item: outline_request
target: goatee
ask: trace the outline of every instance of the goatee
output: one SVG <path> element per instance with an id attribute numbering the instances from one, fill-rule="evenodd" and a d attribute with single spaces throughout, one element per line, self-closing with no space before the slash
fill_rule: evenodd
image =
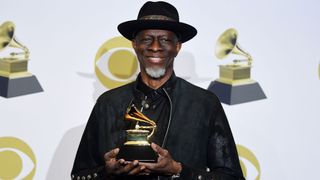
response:
<path id="1" fill-rule="evenodd" d="M 157 79 L 163 76 L 164 76 L 164 75 L 166 71 L 166 69 L 164 68 L 147 68 L 145 69 L 147 74 L 151 77 L 155 79 Z"/>

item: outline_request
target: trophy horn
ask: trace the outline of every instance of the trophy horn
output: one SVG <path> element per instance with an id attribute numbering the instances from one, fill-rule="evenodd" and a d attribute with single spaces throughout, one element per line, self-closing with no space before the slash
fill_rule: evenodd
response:
<path id="1" fill-rule="evenodd" d="M 216 46 L 215 53 L 217 58 L 221 59 L 225 58 L 227 55 L 232 54 L 236 54 L 244 56 L 247 58 L 248 58 L 248 65 L 251 65 L 252 61 L 252 58 L 250 54 L 243 50 L 237 42 L 238 36 L 238 34 L 236 30 L 232 28 L 230 28 L 220 35 L 220 36 L 217 41 Z M 234 60 L 234 62 L 238 62 L 240 60 Z"/>
<path id="2" fill-rule="evenodd" d="M 157 126 L 156 125 L 156 123 L 147 117 L 138 110 L 137 109 L 135 106 L 131 106 L 130 109 L 128 109 L 127 113 L 125 115 L 125 119 L 128 120 L 133 120 L 146 123 L 150 125 L 151 125 L 151 127 Z"/>
<path id="3" fill-rule="evenodd" d="M 15 26 L 13 22 L 7 21 L 0 26 L 0 51 L 6 48 L 7 47 L 11 47 L 18 48 L 23 50 L 26 58 L 28 58 L 29 54 L 29 51 L 27 47 L 23 45 L 16 39 L 15 34 Z M 21 53 L 11 53 L 12 56 L 20 54 Z"/>
<path id="4" fill-rule="evenodd" d="M 145 126 L 139 126 L 139 129 L 151 129 L 151 133 L 148 136 L 148 138 L 152 136 L 154 133 L 156 127 L 156 123 L 152 120 L 147 117 L 138 110 L 135 106 L 131 106 L 127 111 L 127 113 L 125 115 L 125 119 L 128 120 L 133 120 L 139 122 L 143 122 L 149 125 Z"/>

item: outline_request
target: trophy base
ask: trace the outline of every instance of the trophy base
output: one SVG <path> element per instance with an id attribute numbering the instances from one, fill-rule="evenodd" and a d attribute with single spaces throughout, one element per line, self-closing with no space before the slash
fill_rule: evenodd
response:
<path id="1" fill-rule="evenodd" d="M 127 161 L 132 161 L 137 160 L 140 162 L 151 162 L 149 163 L 157 162 L 158 157 L 156 153 L 153 150 L 150 145 L 146 146 L 128 145 L 123 145 L 120 149 L 120 150 L 116 158 L 119 159 L 123 159 Z"/>
<path id="2" fill-rule="evenodd" d="M 34 75 L 31 75 L 31 76 L 15 78 L 12 78 L 0 76 L 0 96 L 7 98 L 19 96 L 23 95 L 30 94 L 38 92 L 42 92 L 43 90 L 40 84 L 37 79 Z"/>
<path id="3" fill-rule="evenodd" d="M 211 82 L 208 88 L 208 90 L 215 93 L 218 97 L 221 102 L 227 104 L 231 105 L 243 103 L 262 99 L 265 99 L 266 97 L 262 89 L 259 84 L 259 83 L 253 81 L 252 83 L 235 85 L 225 83 L 217 81 L 212 81 L 214 82 Z"/>

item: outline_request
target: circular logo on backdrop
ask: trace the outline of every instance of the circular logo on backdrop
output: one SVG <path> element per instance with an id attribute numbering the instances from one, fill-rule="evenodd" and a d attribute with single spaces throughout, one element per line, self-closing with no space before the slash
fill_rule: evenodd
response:
<path id="1" fill-rule="evenodd" d="M 247 148 L 241 145 L 237 144 L 237 149 L 240 159 L 240 163 L 244 176 L 248 179 L 260 180 L 261 172 L 260 166 L 258 161 L 254 153 Z"/>
<path id="2" fill-rule="evenodd" d="M 23 141 L 17 138 L 13 137 L 0 137 L 0 179 L 17 179 L 32 180 L 34 175 L 35 175 L 36 165 L 36 159 L 34 154 L 31 148 Z"/>
<path id="3" fill-rule="evenodd" d="M 110 89 L 129 83 L 135 79 L 139 71 L 138 66 L 138 62 L 131 44 L 131 42 L 123 37 L 115 37 L 105 42 L 99 49 L 96 55 L 95 60 L 95 73 L 99 80 L 106 88 Z"/>

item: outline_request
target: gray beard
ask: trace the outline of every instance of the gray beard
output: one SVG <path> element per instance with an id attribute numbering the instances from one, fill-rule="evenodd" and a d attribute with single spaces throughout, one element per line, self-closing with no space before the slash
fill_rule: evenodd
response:
<path id="1" fill-rule="evenodd" d="M 165 74 L 166 70 L 165 68 L 146 68 L 146 70 L 145 68 L 146 72 L 150 77 L 155 78 L 159 78 L 163 76 Z"/>

